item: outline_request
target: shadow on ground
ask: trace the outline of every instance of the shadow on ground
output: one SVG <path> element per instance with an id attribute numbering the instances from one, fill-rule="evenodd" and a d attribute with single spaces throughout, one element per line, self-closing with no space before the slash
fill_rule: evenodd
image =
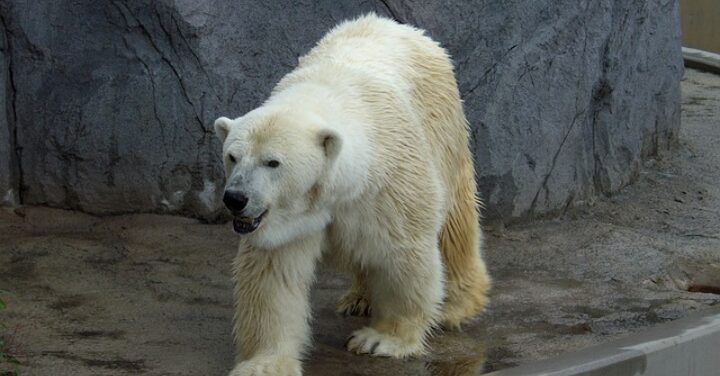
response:
<path id="1" fill-rule="evenodd" d="M 324 270 L 313 294 L 315 343 L 305 368 L 308 375 L 460 375 L 503 368 L 603 342 L 720 302 L 720 205 L 720 105 L 720 77 L 689 70 L 683 83 L 684 94 L 682 144 L 673 157 L 647 163 L 635 184 L 617 195 L 565 213 L 562 218 L 506 228 L 490 227 L 487 232 L 487 260 L 495 282 L 491 304 L 486 314 L 460 332 L 438 333 L 431 341 L 431 356 L 403 361 L 353 356 L 341 349 L 348 333 L 366 323 L 364 318 L 341 318 L 334 313 L 334 302 L 349 283 L 346 278 Z M 9 308 L 0 313 L 5 349 L 20 360 L 23 375 L 223 375 L 233 361 L 230 265 L 236 241 L 228 226 L 203 224 L 191 219 L 156 215 L 133 215 L 99 218 L 73 212 L 37 207 L 0 211 L 0 285 Z M 9 364 L 0 364 L 0 371 L 11 370 Z"/>

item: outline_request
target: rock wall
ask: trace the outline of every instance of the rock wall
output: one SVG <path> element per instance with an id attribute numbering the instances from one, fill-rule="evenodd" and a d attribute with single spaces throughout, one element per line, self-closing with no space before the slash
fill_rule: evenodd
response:
<path id="1" fill-rule="evenodd" d="M 172 212 L 212 219 L 222 212 L 220 198 L 223 182 L 218 143 L 212 131 L 212 121 L 219 115 L 238 116 L 260 104 L 274 85 L 327 30 L 341 20 L 371 11 L 422 27 L 449 50 L 455 60 L 460 87 L 472 129 L 472 147 L 475 152 L 479 187 L 487 205 L 486 216 L 505 220 L 552 212 L 600 193 L 609 194 L 632 181 L 643 157 L 663 151 L 675 140 L 679 124 L 679 83 L 682 73 L 678 0 L 545 0 L 415 2 L 400 0 L 353 2 L 329 1 L 134 0 L 122 1 L 59 0 L 53 1 L 0 0 L 4 38 L 0 58 L 0 105 L 6 109 L 0 117 L 0 190 L 16 187 L 23 204 L 43 204 L 103 214 L 141 211 Z"/>

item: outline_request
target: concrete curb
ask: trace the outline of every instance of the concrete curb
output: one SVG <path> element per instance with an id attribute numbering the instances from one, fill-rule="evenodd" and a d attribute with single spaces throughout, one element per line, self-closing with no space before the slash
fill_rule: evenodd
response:
<path id="1" fill-rule="evenodd" d="M 489 376 L 550 375 L 554 376 L 591 375 L 611 375 L 698 376 L 718 375 L 720 371 L 720 307 L 714 307 L 708 310 L 698 312 L 686 318 L 656 326 L 644 332 L 634 334 L 619 340 L 549 359 L 487 374 Z"/>
<path id="2" fill-rule="evenodd" d="M 720 74 L 720 54 L 710 52 L 686 47 L 682 47 L 682 52 L 686 67 L 697 69 L 714 73 Z"/>

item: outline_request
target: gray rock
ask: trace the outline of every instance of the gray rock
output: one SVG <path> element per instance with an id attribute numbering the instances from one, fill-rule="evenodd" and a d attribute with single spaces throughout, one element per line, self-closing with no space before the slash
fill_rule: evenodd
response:
<path id="1" fill-rule="evenodd" d="M 679 124 L 679 83 L 682 71 L 679 31 L 678 0 L 537 1 L 533 0 L 450 2 L 371 1 L 367 2 L 297 1 L 256 2 L 220 0 L 198 2 L 189 0 L 78 1 L 60 0 L 49 2 L 0 0 L 5 34 L 13 48 L 3 56 L 13 67 L 13 104 L 3 103 L 18 116 L 0 131 L 0 159 L 12 165 L 5 152 L 14 138 L 21 150 L 18 174 L 7 174 L 1 165 L 0 188 L 21 184 L 21 202 L 79 209 L 92 213 L 173 212 L 214 220 L 222 211 L 220 200 L 223 182 L 218 143 L 211 129 L 212 121 L 219 115 L 238 116 L 263 102 L 274 85 L 327 30 L 341 20 L 372 11 L 427 29 L 431 36 L 446 46 L 455 59 L 459 83 L 471 126 L 480 190 L 487 204 L 486 216 L 505 220 L 556 211 L 600 193 L 610 194 L 632 181 L 644 156 L 657 154 L 675 141 Z M 17 133 L 17 137 L 5 135 L 5 128 Z"/>
<path id="2" fill-rule="evenodd" d="M 597 193 L 610 194 L 628 184 L 637 174 L 642 157 L 656 154 L 676 140 L 680 124 L 679 85 L 683 70 L 680 46 L 678 2 L 674 1 L 485 1 L 470 9 L 440 5 L 412 8 L 406 2 L 397 6 L 396 15 L 427 28 L 436 39 L 443 41 L 455 58 L 459 83 L 472 130 L 479 189 L 487 204 L 486 216 L 509 218 L 557 211 L 576 201 L 590 199 Z"/>

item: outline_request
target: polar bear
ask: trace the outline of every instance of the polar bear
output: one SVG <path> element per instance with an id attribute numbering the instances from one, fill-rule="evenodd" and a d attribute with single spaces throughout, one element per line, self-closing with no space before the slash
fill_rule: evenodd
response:
<path id="1" fill-rule="evenodd" d="M 338 311 L 350 314 L 370 314 L 370 325 L 351 333 L 346 350 L 361 354 L 401 358 L 423 353 L 429 331 L 435 326 L 454 327 L 480 313 L 486 305 L 490 281 L 481 254 L 481 234 L 472 155 L 468 147 L 468 128 L 448 53 L 420 30 L 371 14 L 335 26 L 277 85 L 265 104 L 234 120 L 220 116 L 214 126 L 222 143 L 226 182 L 223 201 L 234 217 L 233 229 L 241 235 L 234 267 L 236 312 L 234 330 L 239 362 L 230 375 L 301 375 L 301 357 L 308 344 L 310 312 L 308 296 L 320 258 L 354 274 L 353 286 L 340 301 Z"/>

